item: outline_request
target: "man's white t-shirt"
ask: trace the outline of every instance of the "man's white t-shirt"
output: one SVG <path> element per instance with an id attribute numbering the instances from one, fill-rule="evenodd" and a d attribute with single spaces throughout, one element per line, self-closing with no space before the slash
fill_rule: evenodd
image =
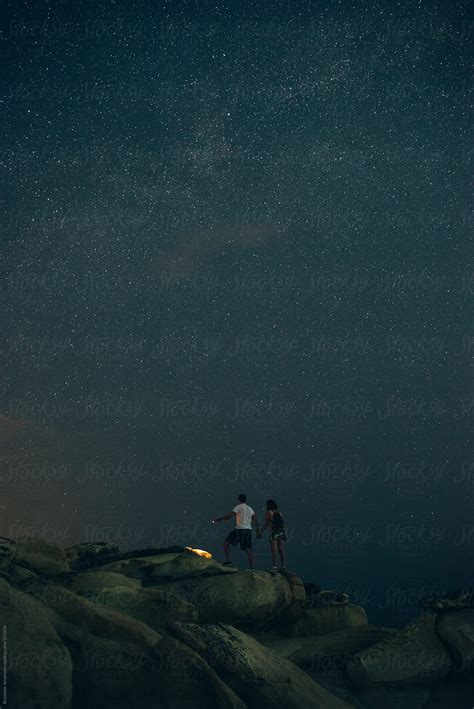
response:
<path id="1" fill-rule="evenodd" d="M 255 513 L 251 507 L 245 503 L 240 503 L 232 509 L 236 514 L 236 529 L 252 529 L 252 518 Z"/>

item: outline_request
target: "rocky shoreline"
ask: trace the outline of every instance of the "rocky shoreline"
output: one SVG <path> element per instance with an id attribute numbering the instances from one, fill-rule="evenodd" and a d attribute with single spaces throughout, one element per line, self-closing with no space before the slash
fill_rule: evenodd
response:
<path id="1" fill-rule="evenodd" d="M 370 624 L 365 611 L 345 594 L 320 589 L 288 571 L 238 571 L 185 547 L 152 548 L 123 553 L 114 545 L 97 542 L 63 548 L 40 539 L 27 537 L 14 540 L 0 537 L 0 605 L 7 665 L 6 706 L 21 709 L 121 709 L 126 707 L 166 709 L 272 709 L 439 709 L 450 706 L 471 709 L 474 704 L 474 594 L 467 592 L 423 599 L 418 619 L 400 631 Z"/>

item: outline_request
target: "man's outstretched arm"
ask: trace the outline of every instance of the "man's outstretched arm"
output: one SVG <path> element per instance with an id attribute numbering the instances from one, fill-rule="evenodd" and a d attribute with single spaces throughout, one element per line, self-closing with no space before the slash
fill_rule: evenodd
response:
<path id="1" fill-rule="evenodd" d="M 234 511 L 232 511 L 221 517 L 218 517 L 212 520 L 214 521 L 212 522 L 216 523 L 228 520 L 232 518 L 232 517 L 236 517 L 236 512 Z"/>
<path id="2" fill-rule="evenodd" d="M 258 519 L 254 512 L 252 519 L 252 525 L 256 527 L 256 533 L 258 537 L 260 534 L 260 529 Z"/>

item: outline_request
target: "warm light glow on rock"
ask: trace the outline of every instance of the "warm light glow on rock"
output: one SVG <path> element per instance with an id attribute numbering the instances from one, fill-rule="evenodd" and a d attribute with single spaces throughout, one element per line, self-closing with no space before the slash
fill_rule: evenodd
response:
<path id="1" fill-rule="evenodd" d="M 210 559 L 212 558 L 212 554 L 209 552 L 199 549 L 197 549 L 189 547 L 185 547 L 186 550 L 190 552 L 194 553 L 199 556 L 201 556 L 205 558 Z"/>

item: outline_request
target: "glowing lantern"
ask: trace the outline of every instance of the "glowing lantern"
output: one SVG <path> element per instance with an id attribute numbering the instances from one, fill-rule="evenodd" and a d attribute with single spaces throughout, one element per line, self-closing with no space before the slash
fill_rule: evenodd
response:
<path id="1" fill-rule="evenodd" d="M 212 554 L 210 552 L 199 549 L 197 549 L 189 547 L 185 547 L 185 551 L 191 552 L 197 555 L 205 558 L 210 559 L 212 558 Z"/>

